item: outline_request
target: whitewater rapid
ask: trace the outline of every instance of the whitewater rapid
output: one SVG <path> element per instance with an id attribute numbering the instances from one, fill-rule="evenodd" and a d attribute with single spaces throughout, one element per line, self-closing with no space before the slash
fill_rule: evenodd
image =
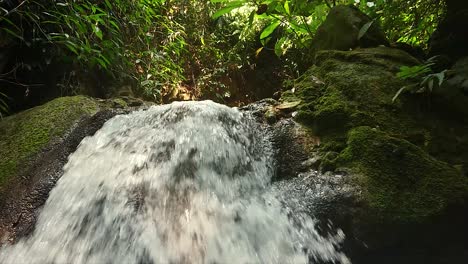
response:
<path id="1" fill-rule="evenodd" d="M 208 101 L 200 102 L 178 102 L 117 116 L 107 122 L 94 136 L 85 138 L 66 164 L 63 175 L 52 191 L 38 218 L 34 232 L 13 245 L 0 247 L 0 263 L 206 263 L 316 263 L 320 260 L 335 263 L 350 263 L 347 257 L 338 250 L 345 236 L 339 231 L 333 235 L 319 236 L 314 219 L 307 215 L 294 215 L 282 206 L 280 200 L 270 186 L 274 170 L 273 150 L 267 133 L 245 112 Z"/>

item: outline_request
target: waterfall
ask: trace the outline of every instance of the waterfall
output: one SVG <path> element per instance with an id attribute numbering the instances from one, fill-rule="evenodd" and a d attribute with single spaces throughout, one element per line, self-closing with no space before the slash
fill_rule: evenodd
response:
<path id="1" fill-rule="evenodd" d="M 16 243 L 0 249 L 0 263 L 254 263 L 350 263 L 346 256 L 338 250 L 344 236 L 341 231 L 333 235 L 321 236 L 316 229 L 314 219 L 307 215 L 293 215 L 283 208 L 277 194 L 270 185 L 274 170 L 273 150 L 266 131 L 247 113 L 208 101 L 198 102 L 177 102 L 117 116 L 107 122 L 94 136 L 85 138 L 64 167 L 64 173 L 52 191 L 38 217 L 34 232 Z"/>

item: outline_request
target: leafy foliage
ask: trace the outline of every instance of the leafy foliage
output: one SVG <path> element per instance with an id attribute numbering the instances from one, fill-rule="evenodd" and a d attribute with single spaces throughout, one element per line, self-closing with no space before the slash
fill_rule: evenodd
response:
<path id="1" fill-rule="evenodd" d="M 436 28 L 439 21 L 445 14 L 445 0 L 420 0 L 410 1 L 398 0 L 392 1 L 376 0 L 374 5 L 370 7 L 361 3 L 360 7 L 365 7 L 364 10 L 373 17 L 379 17 L 382 23 L 383 28 L 386 32 L 389 39 L 395 42 L 404 42 L 416 46 L 426 47 L 429 38 Z M 360 1 L 363 2 L 371 2 L 369 1 Z"/>
<path id="2" fill-rule="evenodd" d="M 248 69 L 253 52 L 254 35 L 245 28 L 245 15 L 241 14 L 237 17 L 223 18 L 213 23 L 211 16 L 220 5 L 206 1 L 172 0 L 152 0 L 116 1 L 104 0 L 97 3 L 89 0 L 63 0 L 59 1 L 25 1 L 24 4 L 0 11 L 0 39 L 3 35 L 18 45 L 44 50 L 45 59 L 42 64 L 48 64 L 54 61 L 71 65 L 85 78 L 87 73 L 97 70 L 103 71 L 118 82 L 130 82 L 138 87 L 139 95 L 159 102 L 168 97 L 176 90 L 184 90 L 194 96 L 216 96 L 220 101 L 227 92 L 225 76 L 231 73 Z"/>
<path id="3" fill-rule="evenodd" d="M 214 14 L 213 19 L 233 11 L 237 8 L 243 7 L 245 11 L 249 13 L 248 18 L 248 22 L 245 26 L 251 28 L 256 24 L 261 24 L 261 29 L 259 33 L 259 39 L 264 46 L 271 40 L 275 41 L 274 49 L 278 56 L 284 55 L 288 49 L 295 47 L 304 48 L 310 43 L 316 29 L 324 19 L 328 11 L 327 2 L 325 1 L 284 0 L 271 0 L 265 1 L 243 0 L 239 1 L 223 0 L 212 0 L 212 2 L 223 3 L 224 7 Z M 274 31 L 281 30 L 280 36 L 274 36 Z"/>
<path id="4" fill-rule="evenodd" d="M 435 57 L 429 59 L 423 64 L 410 67 L 406 66 L 402 66 L 397 74 L 398 78 L 412 81 L 412 84 L 403 87 L 399 89 L 391 101 L 395 101 L 403 92 L 420 93 L 428 94 L 432 93 L 433 89 L 442 85 L 445 80 L 446 75 L 449 70 L 444 70 L 434 74 L 431 68 L 434 64 Z"/>
<path id="5" fill-rule="evenodd" d="M 213 19 L 226 14 L 240 7 L 250 7 L 251 13 L 249 17 L 250 23 L 246 26 L 251 26 L 254 21 L 266 21 L 266 26 L 264 26 L 260 34 L 260 39 L 264 45 L 271 39 L 276 40 L 275 51 L 278 56 L 284 55 L 289 48 L 295 47 L 304 48 L 310 45 L 318 27 L 324 20 L 330 8 L 339 4 L 351 4 L 355 5 L 372 17 L 373 21 L 362 28 L 360 36 L 364 35 L 374 21 L 378 19 L 382 21 L 383 28 L 391 40 L 395 42 L 405 42 L 412 45 L 425 46 L 430 36 L 435 29 L 440 18 L 444 15 L 445 5 L 443 0 L 421 0 L 411 1 L 397 0 L 393 1 L 381 0 L 344 0 L 328 1 L 324 0 L 318 1 L 294 0 L 268 0 L 264 1 L 248 0 L 212 0 L 212 2 L 222 2 L 225 6 L 213 15 Z M 272 38 L 272 34 L 279 28 L 281 32 L 280 37 Z"/>
<path id="6" fill-rule="evenodd" d="M 67 81 L 61 87 L 70 86 L 70 77 L 84 79 L 95 71 L 104 72 L 117 83 L 130 83 L 137 88 L 138 95 L 159 102 L 166 99 L 177 90 L 184 90 L 195 98 L 205 97 L 223 100 L 229 95 L 229 82 L 233 77 L 255 67 L 255 62 L 265 50 L 272 51 L 279 57 L 283 57 L 284 67 L 291 72 L 297 72 L 297 63 L 311 43 L 318 27 L 325 19 L 330 8 L 339 4 L 352 4 L 358 6 L 375 20 L 379 20 L 392 41 L 403 41 L 415 45 L 424 45 L 444 11 L 444 0 L 418 0 L 414 1 L 360 0 L 212 0 L 201 1 L 179 0 L 103 0 L 99 1 L 83 0 L 62 0 L 52 1 L 27 0 L 23 1 L 0 1 L 0 47 L 11 44 L 42 51 L 39 68 L 55 63 L 71 66 L 62 79 Z M 14 68 L 36 70 L 23 61 L 18 61 Z M 361 29 L 361 37 L 374 22 L 370 22 Z M 66 94 L 80 93 L 63 88 Z M 9 77 L 16 78 L 13 70 Z"/>

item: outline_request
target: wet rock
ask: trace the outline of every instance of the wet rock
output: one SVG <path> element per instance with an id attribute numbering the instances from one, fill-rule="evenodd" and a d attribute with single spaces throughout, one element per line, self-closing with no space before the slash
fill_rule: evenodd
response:
<path id="1" fill-rule="evenodd" d="M 282 101 L 296 101 L 301 100 L 301 104 L 297 107 L 298 113 L 295 119 L 310 126 L 316 134 L 332 134 L 338 132 L 346 132 L 349 128 L 358 125 L 384 126 L 397 131 L 406 130 L 410 124 L 406 121 L 398 104 L 392 103 L 392 99 L 395 94 L 406 83 L 394 76 L 402 65 L 414 65 L 420 63 L 406 52 L 396 49 L 380 47 L 379 48 L 359 49 L 352 51 L 321 51 L 316 54 L 317 63 L 313 66 L 302 76 L 298 80 L 293 90 L 284 92 L 282 96 Z"/>
<path id="2" fill-rule="evenodd" d="M 357 184 L 361 186 L 364 192 L 363 197 L 369 208 L 375 212 L 375 216 L 381 221 L 394 222 L 420 222 L 431 217 L 442 214 L 451 204 L 461 204 L 468 193 L 468 180 L 453 167 L 430 156 L 420 148 L 404 140 L 389 136 L 384 132 L 365 127 L 359 127 L 350 131 L 346 148 L 339 156 L 339 163 L 355 168 L 355 172 L 360 174 L 355 178 Z"/>
<path id="3" fill-rule="evenodd" d="M 108 119 L 117 114 L 129 110 L 112 110 L 113 101 L 101 101 L 82 96 L 59 98 L 43 105 L 6 118 L 0 122 L 0 150 L 2 158 L 0 162 L 0 213 L 0 244 L 6 241 L 12 241 L 19 237 L 28 235 L 33 229 L 38 210 L 44 204 L 50 191 L 62 174 L 62 169 L 69 155 L 73 152 L 84 137 L 94 134 Z"/>
<path id="4" fill-rule="evenodd" d="M 337 206 L 339 212 L 328 213 L 329 217 L 318 217 L 321 226 L 326 227 L 329 219 L 343 229 L 348 238 L 346 243 L 355 263 L 380 263 L 380 256 L 390 255 L 395 263 L 442 263 L 436 261 L 446 258 L 462 264 L 468 260 L 468 252 L 464 250 L 454 259 L 450 254 L 450 247 L 460 247 L 468 242 L 459 232 L 466 232 L 466 226 L 459 223 L 468 220 L 466 204 L 468 196 L 467 179 L 460 168 L 466 167 L 468 123 L 461 111 L 439 104 L 430 109 L 424 108 L 427 98 L 415 96 L 404 96 L 395 102 L 391 101 L 396 92 L 408 83 L 397 78 L 396 74 L 403 65 L 411 66 L 421 63 L 403 50 L 383 47 L 346 51 L 326 50 L 317 52 L 315 65 L 297 80 L 292 90 L 284 92 L 280 101 L 287 102 L 300 100 L 294 120 L 304 125 L 312 136 L 320 136 L 320 144 L 312 148 L 305 148 L 306 158 L 299 156 L 303 165 L 312 166 L 307 168 L 291 167 L 289 175 L 298 175 L 310 169 L 322 170 L 314 176 L 319 178 L 325 175 L 342 175 L 345 181 L 338 183 L 355 191 L 348 193 L 347 200 L 340 200 L 346 207 Z M 420 258 L 412 251 L 404 250 L 408 246 L 432 257 Z M 323 200 L 314 202 L 326 208 L 331 201 L 325 195 Z M 434 232 L 432 236 L 428 230 L 442 230 L 451 227 L 447 232 Z M 441 256 L 432 252 L 435 247 L 444 252 Z M 439 241 L 450 241 L 451 245 L 440 245 Z M 303 189 L 294 187 L 290 193 Z M 297 181 L 293 176 L 287 181 Z"/>
<path id="5" fill-rule="evenodd" d="M 269 124 L 272 124 L 276 122 L 277 120 L 277 114 L 274 108 L 275 107 L 270 107 L 265 113 L 265 118 Z"/>

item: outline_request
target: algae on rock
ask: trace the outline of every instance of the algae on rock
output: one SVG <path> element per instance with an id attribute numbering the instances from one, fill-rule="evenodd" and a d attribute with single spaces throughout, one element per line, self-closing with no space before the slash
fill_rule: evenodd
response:
<path id="1" fill-rule="evenodd" d="M 384 127 L 394 131 L 406 131 L 411 124 L 399 106 L 392 103 L 393 96 L 405 83 L 394 76 L 401 65 L 415 64 L 419 62 L 403 51 L 383 47 L 360 49 L 353 51 L 321 51 L 317 53 L 317 63 L 308 70 L 297 82 L 294 93 L 286 92 L 283 96 L 283 100 L 287 101 L 294 100 L 301 100 L 305 103 L 300 104 L 297 119 L 308 124 L 319 134 L 329 134 L 337 131 L 343 133 L 352 127 L 364 125 Z"/>
<path id="2" fill-rule="evenodd" d="M 383 218 L 387 221 L 412 222 L 417 222 L 429 217 L 434 216 L 445 210 L 452 203 L 462 202 L 464 197 L 468 192 L 468 180 L 453 167 L 430 156 L 420 148 L 403 139 L 392 137 L 384 132 L 368 127 L 358 127 L 350 130 L 346 148 L 338 158 L 338 163 L 351 167 L 357 175 L 356 180 L 360 186 L 365 186 L 363 195 L 370 208 L 376 211 L 376 217 Z"/>
<path id="3" fill-rule="evenodd" d="M 0 187 L 22 168 L 27 167 L 28 159 L 36 154 L 50 142 L 55 139 L 62 137 L 79 119 L 86 115 L 91 115 L 96 113 L 99 109 L 99 105 L 96 100 L 83 96 L 75 96 L 73 97 L 64 97 L 56 99 L 41 106 L 36 107 L 6 118 L 0 121 Z"/>
<path id="4" fill-rule="evenodd" d="M 415 65 L 420 62 L 404 51 L 385 47 L 346 51 L 329 50 L 316 52 L 315 64 L 304 75 L 297 80 L 293 90 L 283 93 L 282 101 L 301 101 L 296 118 L 300 122 L 309 126 L 315 134 L 321 138 L 321 145 L 317 150 L 323 158 L 323 168 L 330 170 L 337 168 L 347 168 L 355 178 L 355 183 L 362 191 L 362 198 L 366 208 L 371 210 L 376 217 L 401 223 L 421 221 L 444 212 L 449 205 L 461 201 L 468 196 L 467 180 L 453 165 L 460 160 L 456 152 L 444 152 L 443 160 L 433 151 L 428 151 L 431 146 L 440 145 L 441 132 L 446 133 L 454 129 L 459 135 L 465 126 L 457 124 L 457 120 L 450 120 L 429 112 L 414 111 L 420 101 L 405 97 L 392 103 L 393 96 L 406 83 L 395 76 L 402 65 Z M 443 137 L 447 145 L 453 144 L 458 137 L 451 139 Z M 446 132 L 434 129 L 434 123 L 444 127 Z"/>

